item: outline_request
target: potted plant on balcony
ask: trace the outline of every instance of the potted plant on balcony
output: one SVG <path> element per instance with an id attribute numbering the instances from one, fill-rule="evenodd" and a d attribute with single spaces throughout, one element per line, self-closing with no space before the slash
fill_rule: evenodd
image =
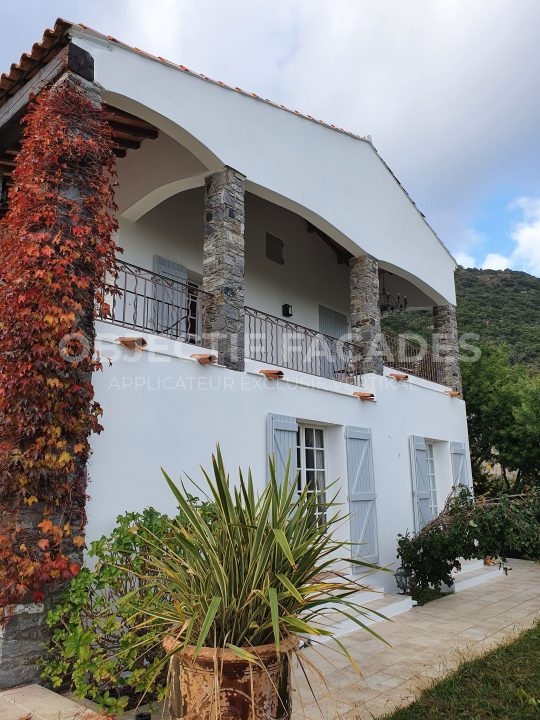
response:
<path id="1" fill-rule="evenodd" d="M 154 535 L 146 562 L 149 573 L 138 578 L 146 592 L 134 591 L 124 599 L 140 618 L 140 627 L 160 631 L 171 666 L 172 717 L 206 720 L 241 718 L 247 720 L 291 717 L 291 656 L 299 657 L 299 635 L 315 638 L 334 635 L 324 624 L 325 613 L 341 614 L 375 635 L 364 623 L 366 610 L 354 602 L 354 594 L 364 587 L 333 568 L 347 543 L 334 538 L 333 531 L 342 520 L 332 503 L 325 503 L 323 515 L 314 513 L 325 502 L 321 493 L 306 490 L 298 495 L 295 479 L 289 479 L 289 468 L 280 482 L 270 461 L 270 478 L 263 491 L 257 495 L 251 473 L 240 475 L 236 485 L 229 480 L 219 448 L 213 458 L 213 478 L 203 470 L 214 512 L 208 514 L 192 504 L 184 484 L 177 485 L 163 472 L 185 521 L 171 520 L 166 542 Z M 337 637 L 332 639 L 355 667 L 356 663 Z M 358 561 L 368 569 L 375 567 Z"/>

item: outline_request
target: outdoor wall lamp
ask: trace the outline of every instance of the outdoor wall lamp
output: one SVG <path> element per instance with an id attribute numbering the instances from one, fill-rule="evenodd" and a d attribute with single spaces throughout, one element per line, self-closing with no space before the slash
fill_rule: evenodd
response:
<path id="1" fill-rule="evenodd" d="M 398 588 L 402 594 L 407 594 L 409 587 L 409 583 L 408 578 L 405 571 L 403 567 L 400 566 L 394 575 Z"/>
<path id="2" fill-rule="evenodd" d="M 282 316 L 288 318 L 293 316 L 293 309 L 292 305 L 288 304 L 283 304 L 282 307 Z"/>

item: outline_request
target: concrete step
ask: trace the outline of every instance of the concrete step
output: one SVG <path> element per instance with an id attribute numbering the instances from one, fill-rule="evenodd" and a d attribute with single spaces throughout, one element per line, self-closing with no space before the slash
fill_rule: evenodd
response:
<path id="1" fill-rule="evenodd" d="M 397 594 L 386 594 L 381 597 L 378 593 L 379 597 L 373 596 L 369 601 L 361 603 L 367 614 L 359 617 L 360 621 L 365 625 L 369 627 L 375 624 L 408 611 L 414 606 L 411 597 Z M 338 612 L 327 614 L 320 624 L 324 629 L 331 630 L 336 637 L 342 637 L 356 631 L 361 629 L 354 621 L 344 618 Z M 321 642 L 326 642 L 328 638 L 316 638 Z M 349 614 L 353 614 L 351 610 Z"/>
<path id="2" fill-rule="evenodd" d="M 470 560 L 463 560 L 461 563 L 461 571 L 454 570 L 452 573 L 455 576 L 461 577 L 470 572 L 472 572 L 483 568 L 484 564 L 483 559 L 472 559 Z"/>
<path id="3" fill-rule="evenodd" d="M 469 570 L 463 574 L 459 573 L 456 573 L 453 588 L 453 592 L 459 592 L 471 587 L 473 587 L 500 578 L 504 575 L 503 570 L 499 570 L 498 564 L 496 565 L 487 566 L 482 564 L 482 565 L 473 570 Z"/>

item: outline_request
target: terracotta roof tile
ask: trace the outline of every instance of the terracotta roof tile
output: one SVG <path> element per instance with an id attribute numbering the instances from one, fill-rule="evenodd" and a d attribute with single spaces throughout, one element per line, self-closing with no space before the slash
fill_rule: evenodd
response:
<path id="1" fill-rule="evenodd" d="M 55 24 L 54 28 L 45 30 L 42 41 L 34 45 L 30 54 L 23 54 L 18 64 L 13 64 L 9 72 L 2 75 L 0 79 L 0 106 L 29 79 L 69 41 L 70 30 L 86 31 L 101 39 L 125 48 L 139 55 L 176 69 L 192 76 L 197 77 L 226 89 L 232 90 L 274 107 L 282 109 L 310 121 L 337 131 L 359 140 L 367 141 L 366 138 L 340 128 L 313 117 L 291 109 L 286 106 L 261 97 L 256 93 L 246 91 L 238 87 L 233 87 L 220 80 L 215 80 L 202 73 L 198 73 L 183 65 L 175 63 L 160 56 L 156 56 L 141 49 L 127 44 L 110 35 L 106 35 L 82 23 L 74 23 L 59 18 Z"/>
<path id="2" fill-rule="evenodd" d="M 39 69 L 55 56 L 69 41 L 68 31 L 72 27 L 72 23 L 60 19 L 55 22 L 55 28 L 45 30 L 42 40 L 34 44 L 30 53 L 23 53 L 19 62 L 12 64 L 10 70 L 0 76 L 0 106 L 23 85 L 37 73 Z"/>
<path id="3" fill-rule="evenodd" d="M 300 112 L 268 99 L 264 99 L 255 93 L 251 93 L 239 88 L 235 88 L 219 80 L 214 80 L 203 74 L 197 73 L 185 66 L 152 54 L 120 41 L 112 36 L 104 34 L 82 23 L 75 23 L 59 18 L 56 22 L 54 28 L 45 30 L 42 41 L 34 44 L 32 50 L 29 54 L 23 53 L 18 64 L 12 64 L 10 71 L 0 76 L 0 107 L 44 65 L 49 61 L 70 41 L 70 30 L 87 32 L 102 40 L 116 44 L 139 55 L 160 63 L 229 90 L 234 91 L 295 115 L 304 119 L 353 138 L 370 144 L 373 149 L 388 170 L 439 241 L 446 248 L 444 244 L 429 225 L 409 194 L 375 148 L 369 136 L 362 136 Z"/>

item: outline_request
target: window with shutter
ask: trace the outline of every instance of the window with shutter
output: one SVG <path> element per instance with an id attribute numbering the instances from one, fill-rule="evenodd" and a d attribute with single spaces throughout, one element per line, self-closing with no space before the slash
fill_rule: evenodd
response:
<path id="1" fill-rule="evenodd" d="M 412 436 L 410 444 L 411 450 L 411 461 L 413 485 L 413 494 L 415 521 L 415 528 L 417 532 L 438 514 L 433 444 L 422 437 Z"/>
<path id="2" fill-rule="evenodd" d="M 298 494 L 306 490 L 308 494 L 317 494 L 317 501 L 313 505 L 314 519 L 324 521 L 326 517 L 326 499 L 324 493 L 326 486 L 326 461 L 324 428 L 310 425 L 299 425 L 297 433 L 297 457 L 298 479 Z"/>
<path id="3" fill-rule="evenodd" d="M 276 475 L 278 482 L 282 484 L 285 474 L 287 464 L 290 460 L 290 473 L 289 478 L 291 479 L 296 475 L 297 469 L 297 437 L 298 425 L 295 418 L 287 416 L 274 414 L 269 414 L 267 417 L 267 454 L 273 457 L 275 465 Z"/>
<path id="4" fill-rule="evenodd" d="M 467 458 L 466 448 L 464 443 L 456 442 L 450 442 L 450 450 L 452 469 L 453 484 L 455 488 L 462 486 L 471 488 L 472 486 L 468 465 Z"/>
<path id="5" fill-rule="evenodd" d="M 350 538 L 352 546 L 352 557 L 374 563 L 378 562 L 378 543 L 375 482 L 371 430 L 367 428 L 346 427 L 345 431 L 349 500 L 350 524 Z M 361 569 L 353 565 L 353 572 L 361 572 Z"/>

